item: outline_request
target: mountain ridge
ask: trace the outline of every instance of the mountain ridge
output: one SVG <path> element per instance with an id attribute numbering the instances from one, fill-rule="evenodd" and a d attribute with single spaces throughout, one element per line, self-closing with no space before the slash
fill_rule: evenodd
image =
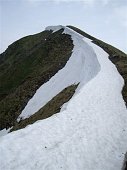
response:
<path id="1" fill-rule="evenodd" d="M 13 93 L 13 91 L 3 99 L 0 103 L 0 111 L 3 118 L 4 115 L 4 119 L 0 118 L 0 120 L 2 119 L 2 124 L 1 129 L 5 128 L 9 128 L 10 126 L 14 125 L 14 121 L 17 125 L 16 121 L 17 117 L 26 104 L 31 97 L 32 97 L 35 92 L 40 86 L 42 83 L 35 79 L 35 77 L 33 78 L 29 76 L 27 76 L 27 81 L 23 80 L 20 84 L 19 89 L 18 91 Z M 34 48 L 36 52 L 36 48 L 38 49 L 40 45 L 37 45 L 41 43 L 42 45 L 45 44 L 46 38 L 52 34 L 56 34 L 56 37 L 60 35 L 60 36 L 63 35 L 63 26 L 55 26 L 57 27 L 55 32 L 53 33 L 52 29 L 47 30 L 38 34 L 28 36 L 19 40 L 18 40 L 8 47 L 8 48 L 5 52 L 1 54 L 1 58 L 0 62 L 1 72 L 3 72 L 3 68 L 6 68 L 6 64 L 4 67 L 3 67 L 3 55 L 7 61 L 6 56 L 9 52 L 9 56 L 11 53 L 10 48 L 14 49 L 14 50 L 19 48 L 19 50 L 18 54 L 21 52 L 20 48 L 25 50 L 24 51 L 23 56 L 24 54 L 26 58 L 32 54 L 31 50 L 32 46 L 35 46 L 32 50 L 32 52 Z M 123 97 L 127 106 L 127 69 L 126 65 L 127 63 L 127 59 L 126 61 L 127 56 L 126 54 L 104 42 L 99 40 L 88 34 L 73 26 L 67 26 L 67 27 L 92 40 L 92 42 L 104 49 L 109 54 L 109 58 L 116 66 L 118 70 L 123 77 L 125 82 L 125 85 L 122 92 L 123 93 Z M 23 98 L 20 94 L 25 92 L 23 87 L 23 89 L 22 90 L 22 85 L 23 83 L 26 90 L 26 87 L 30 88 L 33 81 L 34 80 L 36 83 L 34 88 L 29 90 L 31 91 L 28 93 L 28 97 Z M 67 43 L 66 50 L 69 49 L 70 50 L 69 54 L 70 56 L 73 47 L 72 43 L 68 41 L 70 39 L 68 39 L 64 41 Z M 53 77 L 51 76 L 53 72 L 48 75 L 47 73 L 43 73 L 43 75 L 45 74 L 48 79 L 43 81 L 43 83 L 47 81 L 48 81 L 49 77 Z M 40 35 L 42 35 L 42 33 L 44 34 L 43 41 L 40 39 Z M 17 116 L 17 111 L 15 108 L 19 107 L 19 105 L 21 105 L 18 112 Z M 33 40 L 33 44 L 31 47 L 31 37 L 34 38 Z M 5 89 L 6 92 L 7 90 L 5 84 L 2 85 Z M 2 76 L 6 77 L 6 71 Z M 10 107 L 14 105 L 16 105 L 14 109 Z M 8 122 L 8 118 L 12 123 L 5 123 Z M 5 82 L 2 78 L 0 82 Z M 29 48 L 27 53 L 25 49 Z M 5 114 L 7 114 L 7 118 L 5 118 Z M 22 45 L 19 44 L 21 44 L 25 47 L 19 47 Z M 66 56 L 67 53 L 69 52 L 64 52 Z M 27 40 L 25 45 L 25 39 Z M 56 70 L 58 70 L 62 67 L 60 67 Z M 36 77 L 39 77 L 38 73 Z M 14 97 L 14 101 L 10 101 L 13 99 Z M 28 63 L 28 67 L 29 65 L 31 63 Z M 11 78 L 6 78 L 7 80 Z M 14 117 L 14 112 L 16 113 Z M 2 93 L 0 96 L 3 96 Z M 22 101 L 22 104 L 19 103 Z M 68 44 L 70 47 L 68 48 Z M 37 59 L 35 57 L 35 59 L 33 61 Z M 17 61 L 15 61 L 14 66 L 16 62 Z M 19 79 L 21 79 L 20 77 L 19 75 Z M 42 81 L 42 77 L 40 80 Z M 10 105 L 9 107 L 6 105 Z M 12 114 L 11 112 L 13 112 L 13 116 Z M 15 75 L 14 71 L 13 74 Z M 45 45 L 48 46 L 48 44 Z M 50 37 L 49 40 L 50 42 Z M 13 62 L 12 65 L 13 67 Z M 10 83 L 13 84 L 15 83 Z M 19 100 L 18 98 L 19 95 Z"/>
<path id="2" fill-rule="evenodd" d="M 24 108 L 21 114 L 16 116 L 17 125 L 13 124 L 13 130 L 18 130 L 0 138 L 0 153 L 3 157 L 0 157 L 1 166 L 2 170 L 10 170 L 25 169 L 29 170 L 33 169 L 40 170 L 44 169 L 54 170 L 58 169 L 71 170 L 77 169 L 84 170 L 108 170 L 121 170 L 124 162 L 126 162 L 124 158 L 127 146 L 127 134 L 127 110 L 124 103 L 121 92 L 124 84 L 124 80 L 119 73 L 116 67 L 109 59 L 109 54 L 103 50 L 104 49 L 92 42 L 91 39 L 85 37 L 72 29 L 62 26 L 63 30 L 56 27 L 48 27 L 48 31 L 52 30 L 52 35 L 58 35 L 61 30 L 60 37 L 67 34 L 70 35 L 66 41 L 59 39 L 62 44 L 56 43 L 59 41 L 53 41 L 53 46 L 54 43 L 65 47 L 65 41 L 66 43 L 66 50 L 68 50 L 68 41 L 70 40 L 72 51 L 69 49 L 70 55 L 65 62 L 65 66 L 61 69 L 46 82 L 40 86 L 36 92 Z M 45 119 L 35 117 L 35 111 L 39 110 L 38 115 L 44 115 L 49 112 L 51 114 Z M 118 61 L 116 61 L 116 57 L 113 56 L 115 63 L 119 62 L 121 56 L 118 56 Z M 26 122 L 27 118 L 32 120 L 30 122 Z M 50 49 L 54 50 L 54 46 L 48 50 L 50 54 Z M 109 49 L 113 50 L 112 47 L 108 46 Z M 100 41 L 101 45 L 106 45 Z M 55 97 L 51 100 L 50 100 L 53 96 Z M 19 123 L 17 118 L 19 118 Z"/>

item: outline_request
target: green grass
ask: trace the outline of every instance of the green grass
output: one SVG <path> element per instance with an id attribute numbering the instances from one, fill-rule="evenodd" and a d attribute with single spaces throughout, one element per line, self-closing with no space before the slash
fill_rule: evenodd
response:
<path id="1" fill-rule="evenodd" d="M 46 31 L 43 32 L 32 36 L 28 36 L 17 41 L 10 45 L 6 51 L 0 55 L 0 95 L 0 99 L 2 99 L 11 92 L 13 92 L 27 77 L 31 72 L 32 71 L 33 73 L 34 67 L 34 62 L 39 56 L 37 55 L 33 56 L 33 53 L 37 50 L 39 45 L 41 46 L 45 43 L 44 39 L 50 36 L 52 32 Z"/>

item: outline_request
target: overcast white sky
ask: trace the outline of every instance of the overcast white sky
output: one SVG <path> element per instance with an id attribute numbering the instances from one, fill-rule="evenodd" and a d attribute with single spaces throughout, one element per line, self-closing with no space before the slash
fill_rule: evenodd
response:
<path id="1" fill-rule="evenodd" d="M 0 53 L 4 51 L 8 46 L 10 44 L 20 38 L 24 36 L 37 33 L 43 31 L 46 26 L 53 25 L 72 25 L 76 26 L 80 28 L 86 32 L 111 44 L 117 47 L 127 53 L 127 0 L 68 0 L 0 0 Z"/>

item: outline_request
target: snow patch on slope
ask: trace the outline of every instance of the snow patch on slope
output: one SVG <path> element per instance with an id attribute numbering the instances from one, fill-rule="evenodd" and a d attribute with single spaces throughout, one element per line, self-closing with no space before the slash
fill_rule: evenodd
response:
<path id="1" fill-rule="evenodd" d="M 66 109 L 59 113 L 47 119 L 39 121 L 32 125 L 28 126 L 24 129 L 9 134 L 1 138 L 0 145 L 0 163 L 1 170 L 25 170 L 23 169 L 32 170 L 61 170 L 59 169 L 68 170 L 121 170 L 122 164 L 127 147 L 127 112 L 121 93 L 123 85 L 123 80 L 116 68 L 110 61 L 107 54 L 99 47 L 84 38 L 85 41 L 92 47 L 96 54 L 101 67 L 100 71 L 91 81 L 82 83 L 82 87 L 70 101 L 66 107 Z"/>
<path id="2" fill-rule="evenodd" d="M 68 29 L 70 28 L 63 27 L 64 29 L 64 33 L 71 35 L 74 44 L 74 48 L 72 54 L 70 58 L 63 69 L 59 70 L 49 81 L 44 84 L 37 90 L 35 94 L 30 100 L 20 115 L 18 119 L 18 122 L 21 118 L 23 119 L 27 118 L 34 114 L 46 104 L 54 97 L 64 89 L 69 86 L 81 82 L 80 86 L 81 88 L 82 83 L 82 81 L 84 85 L 86 83 L 96 75 L 100 69 L 100 65 L 99 64 L 95 53 L 91 47 L 86 43 L 83 40 L 83 36 L 81 37 L 80 35 L 76 34 Z M 55 31 L 61 28 L 61 26 L 55 27 L 49 27 L 46 29 L 51 29 Z"/>

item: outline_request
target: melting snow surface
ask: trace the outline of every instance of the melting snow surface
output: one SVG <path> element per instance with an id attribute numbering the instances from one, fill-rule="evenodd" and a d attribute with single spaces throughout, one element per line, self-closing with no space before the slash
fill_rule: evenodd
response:
<path id="1" fill-rule="evenodd" d="M 71 68 L 79 78 L 74 81 L 70 81 L 73 83 L 80 81 L 80 86 L 76 93 L 61 112 L 47 119 L 39 121 L 38 122 L 28 126 L 24 129 L 11 133 L 1 138 L 0 143 L 0 166 L 1 170 L 78 170 L 121 170 L 122 165 L 125 153 L 127 149 L 127 112 L 121 93 L 122 88 L 124 83 L 115 66 L 110 61 L 108 58 L 108 54 L 104 52 L 101 48 L 92 43 L 86 38 L 82 39 L 77 33 L 68 29 L 68 32 L 72 33 L 72 38 L 75 44 L 73 55 L 74 55 L 76 49 L 78 61 L 73 60 L 72 56 L 68 62 L 73 61 L 75 66 L 75 61 L 82 65 L 76 65 L 82 74 L 79 75 L 79 72 Z M 91 70 L 91 61 L 94 60 L 93 65 L 94 70 Z M 98 65 L 96 67 L 94 62 Z M 65 27 L 65 33 L 67 30 Z M 96 61 L 96 55 L 98 62 Z M 86 63 L 89 63 L 88 67 Z M 82 51 L 84 47 L 84 52 Z M 70 75 L 68 79 L 72 76 Z"/>

